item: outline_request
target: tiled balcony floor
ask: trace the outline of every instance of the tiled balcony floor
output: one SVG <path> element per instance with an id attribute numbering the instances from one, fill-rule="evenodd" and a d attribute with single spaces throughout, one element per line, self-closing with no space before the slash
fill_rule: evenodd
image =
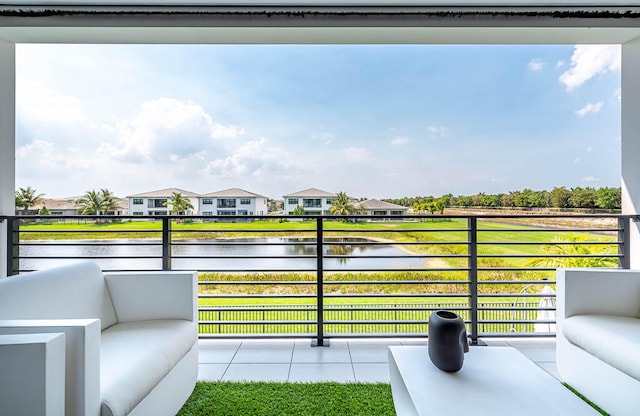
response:
<path id="1" fill-rule="evenodd" d="M 311 347 L 310 340 L 200 340 L 199 365 L 199 380 L 303 382 L 333 381 L 340 382 L 389 382 L 387 347 L 391 345 L 426 345 L 426 340 L 347 340 L 338 339 L 330 341 L 330 347 Z M 555 360 L 555 339 L 483 339 L 488 346 L 513 346 L 543 369 L 558 378 Z"/>

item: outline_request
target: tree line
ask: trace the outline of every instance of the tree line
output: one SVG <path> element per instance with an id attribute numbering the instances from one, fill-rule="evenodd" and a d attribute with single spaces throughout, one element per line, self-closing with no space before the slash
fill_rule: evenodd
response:
<path id="1" fill-rule="evenodd" d="M 607 209 L 621 209 L 621 187 L 603 187 L 599 188 L 587 187 L 578 187 L 568 189 L 564 187 L 555 187 L 550 191 L 544 190 L 536 191 L 529 189 L 496 194 L 479 193 L 474 195 L 463 195 L 455 196 L 449 194 L 438 197 L 429 196 L 407 197 L 391 199 L 383 199 L 384 201 L 407 207 L 411 207 L 420 211 L 425 210 L 431 210 L 430 207 L 441 207 L 443 203 L 445 207 L 475 207 L 532 208 L 554 208 Z"/>

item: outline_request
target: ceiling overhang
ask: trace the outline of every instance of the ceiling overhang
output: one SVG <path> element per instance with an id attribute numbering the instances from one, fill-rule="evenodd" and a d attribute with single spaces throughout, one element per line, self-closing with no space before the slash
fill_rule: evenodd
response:
<path id="1" fill-rule="evenodd" d="M 232 5 L 193 4 L 189 5 L 149 4 L 40 4 L 0 4 L 0 37 L 15 43 L 130 43 L 153 44 L 340 44 L 348 43 L 361 44 L 373 43 L 380 44 L 422 43 L 429 44 L 536 44 L 625 43 L 640 37 L 640 6 L 548 5 L 531 6 L 521 5 L 449 5 L 445 6 L 395 5 Z"/>

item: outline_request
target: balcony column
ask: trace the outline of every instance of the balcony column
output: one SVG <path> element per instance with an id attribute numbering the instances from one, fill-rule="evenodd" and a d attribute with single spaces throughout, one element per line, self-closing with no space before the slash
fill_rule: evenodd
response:
<path id="1" fill-rule="evenodd" d="M 15 44 L 0 38 L 0 215 L 15 215 L 15 89 Z M 7 241 L 7 223 L 5 222 L 0 225 L 0 277 L 6 276 Z"/>
<path id="2" fill-rule="evenodd" d="M 622 45 L 622 109 L 621 116 L 622 136 L 621 140 L 622 192 L 622 214 L 637 215 L 640 211 L 640 83 L 640 38 Z M 631 222 L 630 241 L 631 260 L 630 265 L 632 269 L 640 269 L 640 222 Z"/>

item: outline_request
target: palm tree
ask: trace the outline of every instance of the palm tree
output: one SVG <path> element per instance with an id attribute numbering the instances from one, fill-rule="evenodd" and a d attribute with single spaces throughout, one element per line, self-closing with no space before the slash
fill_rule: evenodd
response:
<path id="1" fill-rule="evenodd" d="M 609 247 L 605 245 L 590 245 L 580 244 L 588 239 L 589 235 L 585 233 L 578 235 L 570 232 L 566 238 L 554 238 L 551 243 L 564 243 L 562 244 L 554 244 L 543 246 L 543 253 L 546 255 L 557 255 L 560 257 L 548 257 L 529 260 L 528 264 L 535 267 L 539 266 L 553 268 L 579 268 L 602 267 L 615 267 L 617 264 L 617 260 L 611 257 L 613 253 L 609 251 Z M 570 257 L 573 256 L 594 256 L 601 255 L 604 257 Z M 565 244 L 567 243 L 577 243 L 575 244 Z"/>
<path id="2" fill-rule="evenodd" d="M 356 209 L 351 200 L 345 192 L 339 192 L 336 196 L 332 201 L 332 205 L 329 209 L 330 213 L 334 215 L 344 215 L 344 216 L 353 214 L 356 210 Z"/>
<path id="3" fill-rule="evenodd" d="M 78 199 L 75 203 L 79 208 L 81 212 L 81 215 L 100 215 L 104 211 L 104 207 L 103 200 L 101 193 L 94 190 L 86 192 L 82 197 Z"/>
<path id="4" fill-rule="evenodd" d="M 30 207 L 34 206 L 41 201 L 44 194 L 37 194 L 37 191 L 29 186 L 26 188 L 19 188 L 19 190 L 15 192 L 15 206 L 23 208 L 24 212 L 28 211 Z"/>
<path id="5" fill-rule="evenodd" d="M 112 192 L 105 188 L 100 190 L 100 196 L 102 200 L 102 210 L 105 215 L 109 212 L 114 211 L 114 212 L 118 210 L 120 201 Z"/>
<path id="6" fill-rule="evenodd" d="M 181 193 L 173 192 L 171 196 L 163 205 L 166 206 L 170 206 L 171 213 L 179 215 L 184 215 L 187 210 L 193 210 L 194 208 L 191 202 L 188 198 L 184 198 Z"/>

